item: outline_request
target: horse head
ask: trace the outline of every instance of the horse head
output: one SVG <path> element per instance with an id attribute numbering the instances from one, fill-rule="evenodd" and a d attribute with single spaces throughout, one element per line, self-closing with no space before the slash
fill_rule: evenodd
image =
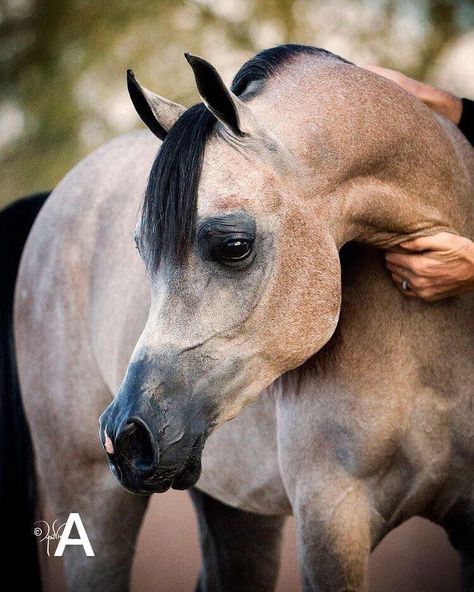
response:
<path id="1" fill-rule="evenodd" d="M 187 110 L 143 88 L 130 72 L 128 82 L 133 103 L 145 123 L 163 141 L 151 171 L 135 240 L 149 275 L 152 297 L 148 320 L 136 346 L 118 395 L 102 415 L 100 434 L 112 468 L 123 485 L 131 491 L 146 493 L 192 487 L 200 477 L 202 448 L 212 429 L 233 417 L 279 376 L 303 363 L 328 341 L 337 326 L 341 300 L 339 246 L 360 236 L 382 246 L 396 243 L 406 235 L 406 213 L 399 154 L 413 149 L 403 143 L 408 131 L 385 115 L 386 127 L 380 130 L 380 117 L 370 97 L 389 95 L 394 105 L 403 93 L 374 75 L 321 50 L 285 46 L 264 51 L 242 67 L 229 90 L 214 67 L 202 58 L 188 55 L 202 102 Z M 387 207 L 387 187 L 395 185 L 400 198 Z M 326 91 L 315 97 L 313 77 L 317 74 Z M 361 195 L 368 195 L 382 206 L 369 210 Z M 383 225 L 369 216 L 382 210 L 386 213 Z M 307 69 L 309 61 L 321 64 L 316 74 Z M 432 226 L 436 228 L 436 209 L 430 208 Z M 377 225 L 384 230 L 375 235 L 369 231 Z M 355 107 L 351 94 L 363 101 Z"/>

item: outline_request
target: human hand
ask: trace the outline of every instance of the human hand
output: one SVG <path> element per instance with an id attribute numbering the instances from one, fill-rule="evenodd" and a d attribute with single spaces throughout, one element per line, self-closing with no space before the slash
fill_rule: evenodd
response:
<path id="1" fill-rule="evenodd" d="M 387 266 L 391 273 L 393 279 L 407 296 L 416 297 L 429 301 L 433 301 L 467 292 L 474 291 L 474 244 L 470 239 L 446 232 L 442 232 L 435 235 L 422 237 L 399 244 L 407 253 L 387 252 L 385 257 Z"/>
<path id="2" fill-rule="evenodd" d="M 462 100 L 454 95 L 448 92 L 418 81 L 410 78 L 395 70 L 372 65 L 367 65 L 366 69 L 393 81 L 406 90 L 417 97 L 433 110 L 458 125 L 460 121 L 463 107 Z"/>

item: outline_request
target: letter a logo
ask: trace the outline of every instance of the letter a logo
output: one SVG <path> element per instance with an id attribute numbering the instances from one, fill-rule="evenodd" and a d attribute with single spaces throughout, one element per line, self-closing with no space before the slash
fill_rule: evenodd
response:
<path id="1" fill-rule="evenodd" d="M 95 556 L 90 542 L 79 513 L 71 513 L 68 518 L 61 535 L 58 545 L 54 554 L 56 556 L 62 556 L 66 545 L 82 545 L 86 556 Z M 70 538 L 71 530 L 75 524 L 79 537 L 80 538 Z"/>

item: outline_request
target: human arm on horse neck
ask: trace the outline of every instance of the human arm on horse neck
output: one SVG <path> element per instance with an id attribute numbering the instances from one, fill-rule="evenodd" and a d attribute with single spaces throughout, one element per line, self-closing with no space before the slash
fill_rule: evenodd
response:
<path id="1" fill-rule="evenodd" d="M 419 238 L 399 244 L 407 253 L 386 253 L 386 262 L 394 280 L 407 296 L 413 296 L 432 301 L 468 292 L 474 291 L 474 243 L 468 238 L 445 232 L 441 232 L 432 236 Z M 412 79 L 394 70 L 368 65 L 368 69 L 391 80 L 421 100 L 432 109 L 457 125 L 472 145 L 474 143 L 474 101 L 464 98 L 460 98 L 448 92 Z"/>

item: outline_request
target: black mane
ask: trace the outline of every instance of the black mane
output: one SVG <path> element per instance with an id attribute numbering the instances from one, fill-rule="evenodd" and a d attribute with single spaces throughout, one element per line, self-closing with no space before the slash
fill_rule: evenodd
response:
<path id="1" fill-rule="evenodd" d="M 163 258 L 177 263 L 182 262 L 193 240 L 197 211 L 198 189 L 205 145 L 213 130 L 216 120 L 202 102 L 186 110 L 171 129 L 160 148 L 151 170 L 144 198 L 141 223 L 140 246 L 150 271 L 156 271 Z M 291 44 L 286 44 L 263 50 L 243 65 L 235 76 L 230 89 L 243 100 L 247 100 L 261 92 L 265 81 L 275 75 L 281 65 L 290 61 L 293 57 L 304 54 L 346 61 L 325 50 L 310 46 Z M 263 82 L 259 85 L 252 85 L 256 82 Z"/>

